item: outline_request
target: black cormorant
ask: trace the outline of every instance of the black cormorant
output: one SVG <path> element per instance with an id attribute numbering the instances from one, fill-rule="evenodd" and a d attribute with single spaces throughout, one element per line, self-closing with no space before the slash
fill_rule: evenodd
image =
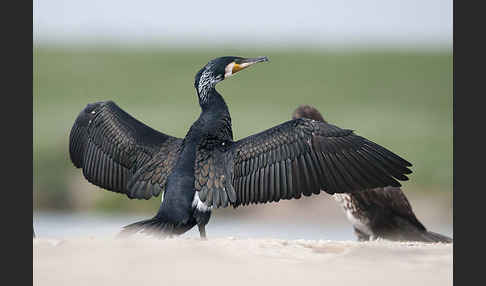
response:
<path id="1" fill-rule="evenodd" d="M 71 131 L 69 147 L 71 161 L 78 168 L 82 168 L 84 177 L 90 182 L 107 190 L 126 194 L 129 198 L 146 199 L 162 194 L 162 202 L 156 215 L 152 218 L 125 226 L 122 233 L 144 232 L 164 236 L 182 234 L 198 224 L 201 237 L 206 238 L 205 227 L 209 220 L 212 208 L 272 202 L 317 194 L 322 190 L 331 194 L 388 186 L 400 187 L 398 180 L 407 180 L 411 164 L 392 152 L 348 130 L 326 123 L 303 118 L 288 121 L 262 132 L 233 142 L 231 119 L 226 103 L 215 88 L 217 83 L 256 63 L 268 61 L 267 57 L 249 58 L 228 56 L 213 59 L 196 74 L 194 84 L 202 112 L 183 139 L 170 136 L 152 129 L 131 116 L 111 101 L 88 104 L 77 117 Z"/>
<path id="2" fill-rule="evenodd" d="M 452 242 L 451 238 L 427 230 L 421 222 L 416 217 L 408 200 L 400 187 L 387 186 L 351 193 L 337 193 L 333 195 L 334 199 L 338 201 L 346 215 L 348 220 L 352 223 L 354 231 L 359 241 L 364 241 L 373 240 L 379 238 L 398 241 L 450 242 Z M 306 118 L 326 122 L 318 110 L 312 106 L 306 105 L 302 105 L 295 110 L 292 116 L 293 119 L 302 118 Z"/>

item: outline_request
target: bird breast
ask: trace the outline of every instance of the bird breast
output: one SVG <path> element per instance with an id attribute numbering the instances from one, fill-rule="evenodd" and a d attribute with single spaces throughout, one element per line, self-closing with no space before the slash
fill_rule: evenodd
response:
<path id="1" fill-rule="evenodd" d="M 340 204 L 342 208 L 345 213 L 348 220 L 351 224 L 362 232 L 371 236 L 374 234 L 370 228 L 370 223 L 369 219 L 365 214 L 359 212 L 363 212 L 353 201 L 350 195 L 346 193 L 341 193 L 339 194 L 334 194 L 333 197 Z"/>

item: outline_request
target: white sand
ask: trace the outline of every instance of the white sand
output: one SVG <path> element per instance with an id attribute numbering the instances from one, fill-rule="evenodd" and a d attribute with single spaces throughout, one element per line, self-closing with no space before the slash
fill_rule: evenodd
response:
<path id="1" fill-rule="evenodd" d="M 453 275 L 453 244 L 402 243 L 383 241 L 361 243 L 349 241 L 343 241 L 211 238 L 206 241 L 190 238 L 181 238 L 162 240 L 146 239 L 79 238 L 63 240 L 45 239 L 41 238 L 33 241 L 33 285 L 47 285 L 51 286 L 64 285 L 136 285 L 243 285 L 247 286 L 262 285 L 291 285 L 295 286 L 314 285 L 408 285 L 452 285 Z"/>

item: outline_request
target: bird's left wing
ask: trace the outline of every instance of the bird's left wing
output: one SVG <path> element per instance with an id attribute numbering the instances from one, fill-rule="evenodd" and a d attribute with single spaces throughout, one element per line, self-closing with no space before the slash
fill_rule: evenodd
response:
<path id="1" fill-rule="evenodd" d="M 208 207 L 225 207 L 230 204 L 234 206 L 271 202 L 283 199 L 298 199 L 303 195 L 319 194 L 322 189 L 328 193 L 350 193 L 365 189 L 389 186 L 401 186 L 397 180 L 407 180 L 406 174 L 411 174 L 410 163 L 381 146 L 355 134 L 350 130 L 342 129 L 334 125 L 303 118 L 288 121 L 262 132 L 234 142 L 229 142 L 205 152 L 199 151 L 196 162 L 196 177 L 195 185 L 200 200 Z"/>

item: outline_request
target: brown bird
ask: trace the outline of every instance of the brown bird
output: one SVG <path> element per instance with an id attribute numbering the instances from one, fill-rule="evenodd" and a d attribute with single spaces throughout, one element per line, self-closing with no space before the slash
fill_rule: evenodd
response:
<path id="1" fill-rule="evenodd" d="M 367 189 L 352 193 L 337 193 L 332 195 L 335 200 L 340 204 L 348 219 L 353 226 L 354 231 L 359 241 L 373 240 L 379 238 L 397 241 L 413 241 L 436 242 L 442 242 L 451 243 L 452 239 L 443 235 L 429 231 L 425 227 L 418 219 L 414 213 L 408 199 L 402 191 L 400 187 L 387 186 L 377 188 Z M 317 121 L 326 122 L 318 110 L 312 106 L 306 105 L 301 105 L 293 112 L 292 119 L 305 118 L 312 119 Z"/>

